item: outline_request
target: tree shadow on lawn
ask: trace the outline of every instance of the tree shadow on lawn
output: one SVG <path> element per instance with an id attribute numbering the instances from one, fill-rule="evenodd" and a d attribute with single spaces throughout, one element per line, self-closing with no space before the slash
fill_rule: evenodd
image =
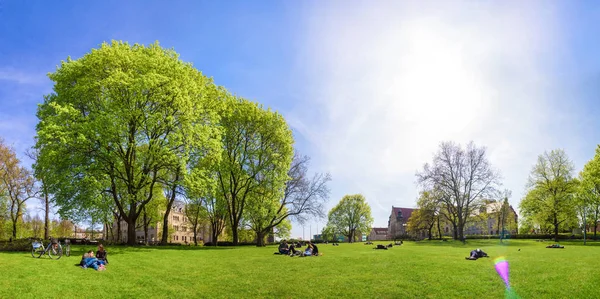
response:
<path id="1" fill-rule="evenodd" d="M 414 242 L 413 243 L 418 246 L 430 246 L 449 247 L 466 248 L 475 247 L 504 246 L 515 247 L 534 246 L 541 245 L 545 243 L 526 240 L 505 239 L 502 243 L 498 240 L 490 239 L 469 239 L 464 243 L 460 241 L 452 240 L 447 241 L 433 240 L 429 241 L 429 240 Z"/>
<path id="2" fill-rule="evenodd" d="M 537 247 L 544 248 L 549 245 L 557 243 L 561 245 L 576 246 L 600 246 L 600 241 L 592 241 L 588 240 L 586 245 L 583 244 L 583 240 L 560 240 L 557 242 L 550 240 L 539 241 L 532 239 L 504 239 L 502 243 L 498 240 L 490 239 L 471 239 L 464 242 L 453 240 L 446 241 L 434 240 L 426 240 L 412 243 L 418 246 L 428 246 L 451 247 L 461 248 L 498 246 L 519 247 Z"/>
<path id="3" fill-rule="evenodd" d="M 133 252 L 148 252 L 166 250 L 189 251 L 196 251 L 225 250 L 236 249 L 236 247 L 223 247 L 201 246 L 138 246 L 116 245 L 105 245 L 104 248 L 108 252 L 109 256 Z M 81 248 L 77 248 L 76 251 L 82 255 L 89 250 L 97 251 L 97 246 L 89 245 L 82 245 Z M 75 252 L 72 248 L 72 253 Z"/>
<path id="4" fill-rule="evenodd" d="M 117 255 L 134 252 L 148 252 L 166 250 L 191 251 L 200 251 L 223 250 L 237 249 L 241 247 L 228 247 L 196 246 L 198 247 L 190 246 L 138 246 L 116 245 L 108 245 L 104 246 L 109 255 L 109 260 L 111 255 Z M 92 249 L 95 253 L 97 250 L 97 245 L 72 245 L 70 257 L 74 257 L 81 258 L 86 253 Z M 30 251 L 0 251 L 0 254 L 5 254 L 20 255 L 27 254 L 26 257 L 33 258 L 30 254 Z M 63 258 L 70 258 L 63 254 Z M 48 257 L 46 254 L 41 257 Z"/>

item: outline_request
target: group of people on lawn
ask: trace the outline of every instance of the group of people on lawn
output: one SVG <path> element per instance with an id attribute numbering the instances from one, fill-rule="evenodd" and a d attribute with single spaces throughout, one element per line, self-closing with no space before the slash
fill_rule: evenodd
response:
<path id="1" fill-rule="evenodd" d="M 295 256 L 319 256 L 319 253 L 317 245 L 309 241 L 308 240 L 306 249 L 303 252 L 300 248 L 300 251 L 295 249 L 300 247 L 297 243 L 295 247 L 294 244 L 289 245 L 286 240 L 283 240 L 280 244 L 278 250 L 278 254 L 284 255 Z"/>
<path id="2" fill-rule="evenodd" d="M 93 268 L 94 270 L 101 271 L 106 270 L 105 266 L 108 264 L 107 253 L 104 249 L 103 245 L 99 243 L 98 249 L 95 255 L 93 250 L 90 250 L 83 255 L 80 262 L 80 266 L 85 269 L 86 268 Z"/>

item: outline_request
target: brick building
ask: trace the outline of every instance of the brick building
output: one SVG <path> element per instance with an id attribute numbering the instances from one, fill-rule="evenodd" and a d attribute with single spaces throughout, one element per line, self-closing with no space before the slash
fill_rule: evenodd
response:
<path id="1" fill-rule="evenodd" d="M 408 220 L 415 209 L 409 208 L 392 207 L 392 211 L 388 221 L 388 232 L 387 239 L 391 240 L 402 237 L 407 235 L 407 226 Z"/>

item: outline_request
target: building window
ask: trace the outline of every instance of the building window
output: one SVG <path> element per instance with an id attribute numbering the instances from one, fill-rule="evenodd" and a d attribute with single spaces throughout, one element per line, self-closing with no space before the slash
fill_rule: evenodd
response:
<path id="1" fill-rule="evenodd" d="M 176 234 L 175 238 L 176 242 L 178 240 L 178 236 Z"/>
<path id="2" fill-rule="evenodd" d="M 179 216 L 173 216 L 173 221 L 179 221 Z"/>

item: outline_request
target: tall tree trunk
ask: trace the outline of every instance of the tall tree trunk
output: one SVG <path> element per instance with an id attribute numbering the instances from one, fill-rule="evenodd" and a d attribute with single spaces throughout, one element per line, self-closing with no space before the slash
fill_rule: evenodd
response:
<path id="1" fill-rule="evenodd" d="M 215 245 L 215 248 L 218 244 L 218 223 L 214 222 L 211 221 L 211 241 L 214 247 Z"/>
<path id="2" fill-rule="evenodd" d="M 169 225 L 168 226 L 170 212 L 175 199 L 175 187 L 173 187 L 171 197 L 168 202 L 167 205 L 163 219 L 163 229 L 161 241 L 161 245 L 165 245 L 168 243 L 168 239 Z"/>
<path id="3" fill-rule="evenodd" d="M 458 229 L 456 223 L 453 223 L 453 238 L 456 240 L 458 240 L 459 236 L 458 235 Z"/>
<path id="4" fill-rule="evenodd" d="M 144 205 L 143 220 L 144 237 L 144 241 L 145 245 L 148 245 L 148 221 L 146 211 L 146 209 Z"/>
<path id="5" fill-rule="evenodd" d="M 13 221 L 12 222 L 12 236 L 13 240 L 16 240 L 17 230 L 17 225 L 18 217 L 17 220 Z"/>
<path id="6" fill-rule="evenodd" d="M 136 224 L 137 220 L 136 209 L 136 204 L 132 202 L 130 205 L 128 218 L 124 220 L 128 223 L 127 232 L 127 244 L 130 245 L 136 245 Z"/>
<path id="7" fill-rule="evenodd" d="M 197 246 L 198 246 L 197 238 L 197 234 L 198 222 L 195 222 L 193 225 L 193 231 L 194 245 Z"/>
<path id="8" fill-rule="evenodd" d="M 442 234 L 441 230 L 440 219 L 441 218 L 438 214 L 437 221 L 437 226 L 439 239 L 442 240 Z"/>
<path id="9" fill-rule="evenodd" d="M 233 226 L 235 227 L 232 227 L 232 234 L 233 242 L 233 246 L 237 246 L 239 244 L 238 235 L 238 230 L 237 226 Z"/>
<path id="10" fill-rule="evenodd" d="M 117 216 L 117 239 L 115 241 L 119 243 L 121 243 L 122 238 L 121 237 L 121 217 L 119 216 Z"/>
<path id="11" fill-rule="evenodd" d="M 49 198 L 47 188 L 43 181 L 42 180 L 43 187 L 45 206 L 45 214 L 44 233 L 44 240 L 47 240 L 49 237 L 49 211 L 50 207 L 49 202 Z"/>
<path id="12" fill-rule="evenodd" d="M 262 230 L 258 230 L 256 233 L 257 243 L 257 247 L 264 247 L 265 245 L 264 238 L 265 240 L 265 234 Z"/>
<path id="13" fill-rule="evenodd" d="M 554 216 L 554 235 L 555 242 L 559 242 L 558 241 L 559 225 L 556 213 Z"/>
<path id="14" fill-rule="evenodd" d="M 593 223 L 594 227 L 594 240 L 596 240 L 597 236 L 598 219 L 599 213 L 600 213 L 599 209 L 596 209 L 595 216 L 595 222 Z"/>
<path id="15" fill-rule="evenodd" d="M 428 233 L 429 237 L 427 238 L 430 240 L 432 240 L 432 235 L 433 223 L 430 227 L 429 225 Z"/>

